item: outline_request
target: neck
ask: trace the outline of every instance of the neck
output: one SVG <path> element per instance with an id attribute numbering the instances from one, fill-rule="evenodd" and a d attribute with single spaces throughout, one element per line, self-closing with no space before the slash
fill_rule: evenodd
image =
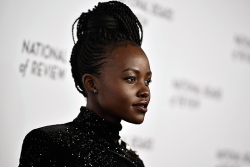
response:
<path id="1" fill-rule="evenodd" d="M 116 117 L 104 109 L 102 107 L 97 101 L 93 100 L 92 100 L 89 98 L 87 98 L 87 102 L 86 107 L 87 109 L 93 112 L 102 118 L 109 122 L 118 125 L 116 124 L 120 124 L 121 120 L 121 119 Z"/>

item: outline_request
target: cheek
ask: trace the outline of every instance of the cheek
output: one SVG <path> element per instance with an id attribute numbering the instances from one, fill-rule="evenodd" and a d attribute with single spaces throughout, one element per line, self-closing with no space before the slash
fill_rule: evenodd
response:
<path id="1" fill-rule="evenodd" d="M 120 102 L 125 102 L 127 100 L 131 99 L 134 95 L 133 90 L 129 84 L 123 83 L 119 83 L 115 84 L 109 84 L 104 86 L 103 89 L 103 98 L 105 98 L 105 102 L 107 100 L 111 101 Z M 119 98 L 119 101 L 118 100 Z"/>

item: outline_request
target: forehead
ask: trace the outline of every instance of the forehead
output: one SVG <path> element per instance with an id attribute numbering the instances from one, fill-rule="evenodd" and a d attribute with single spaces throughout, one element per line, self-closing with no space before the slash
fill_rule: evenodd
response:
<path id="1" fill-rule="evenodd" d="M 125 46 L 118 47 L 115 49 L 113 51 L 110 56 L 110 61 L 112 65 L 113 66 L 118 69 L 135 68 L 139 70 L 150 70 L 149 63 L 146 55 L 142 49 L 138 46 L 134 46 L 129 44 Z"/>

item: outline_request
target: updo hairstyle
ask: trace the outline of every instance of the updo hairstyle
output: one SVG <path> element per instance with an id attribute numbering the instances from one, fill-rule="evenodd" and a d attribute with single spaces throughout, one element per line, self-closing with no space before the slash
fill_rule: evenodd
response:
<path id="1" fill-rule="evenodd" d="M 77 18 L 72 27 L 72 33 L 74 42 L 75 42 L 73 32 L 75 23 L 78 21 L 77 26 L 77 41 L 74 46 L 72 50 L 70 61 L 72 74 L 75 84 L 76 89 L 87 98 L 87 94 L 82 82 L 82 76 L 86 74 L 86 73 L 91 74 L 97 77 L 100 77 L 100 70 L 104 64 L 105 64 L 111 50 L 110 48 L 114 49 L 116 47 L 121 43 L 132 43 L 138 46 L 141 46 L 143 34 L 143 32 L 141 24 L 129 7 L 122 3 L 117 1 L 110 1 L 108 2 L 98 3 L 98 5 L 94 7 L 92 11 L 90 10 L 86 13 L 82 13 L 78 19 Z"/>

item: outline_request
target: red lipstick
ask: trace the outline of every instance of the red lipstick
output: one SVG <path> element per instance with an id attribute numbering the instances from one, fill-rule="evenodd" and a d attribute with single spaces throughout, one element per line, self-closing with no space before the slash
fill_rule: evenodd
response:
<path id="1" fill-rule="evenodd" d="M 137 103 L 132 105 L 132 106 L 138 110 L 142 111 L 143 112 L 147 112 L 147 110 L 148 102 L 146 101 L 141 101 Z"/>

